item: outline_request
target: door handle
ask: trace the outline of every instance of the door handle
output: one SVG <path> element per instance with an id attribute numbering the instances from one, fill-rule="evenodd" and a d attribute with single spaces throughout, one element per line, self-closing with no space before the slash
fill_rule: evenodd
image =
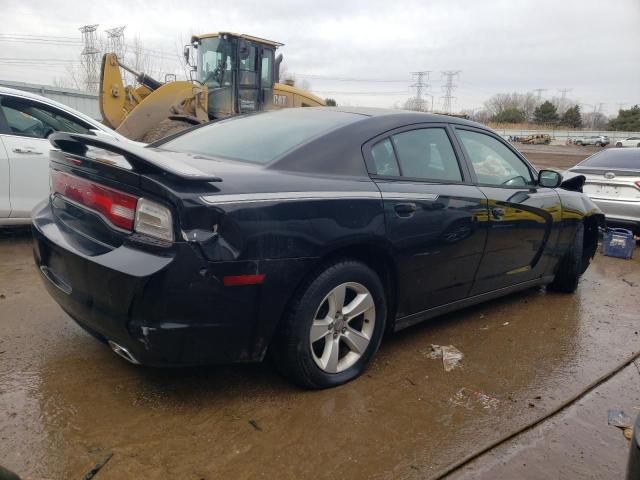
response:
<path id="1" fill-rule="evenodd" d="M 31 148 L 26 147 L 24 148 L 14 148 L 13 151 L 14 153 L 25 154 L 33 154 L 40 155 L 43 153 L 42 152 L 31 149 Z"/>
<path id="2" fill-rule="evenodd" d="M 505 214 L 505 209 L 501 208 L 492 208 L 491 211 L 492 215 L 495 219 L 499 219 L 503 217 Z"/>
<path id="3" fill-rule="evenodd" d="M 417 208 L 415 203 L 398 203 L 400 204 L 396 204 L 394 208 L 396 212 L 399 216 L 410 216 L 415 212 Z"/>

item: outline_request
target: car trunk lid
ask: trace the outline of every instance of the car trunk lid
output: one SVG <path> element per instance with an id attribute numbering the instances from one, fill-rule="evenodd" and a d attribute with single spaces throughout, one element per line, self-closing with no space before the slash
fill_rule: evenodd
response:
<path id="1" fill-rule="evenodd" d="M 93 249 L 96 254 L 119 246 L 126 240 L 136 235 L 137 230 L 134 226 L 138 220 L 140 202 L 145 199 L 169 209 L 173 238 L 185 237 L 179 232 L 177 219 L 184 215 L 184 199 L 195 198 L 220 191 L 213 185 L 221 184 L 222 179 L 210 171 L 204 171 L 180 159 L 180 155 L 141 147 L 137 145 L 78 134 L 56 133 L 49 138 L 55 148 L 51 153 L 51 181 L 52 193 L 51 204 L 55 214 L 70 229 L 93 240 L 103 248 Z"/>
<path id="2" fill-rule="evenodd" d="M 581 167 L 572 169 L 571 172 L 584 175 L 586 179 L 583 191 L 592 198 L 626 201 L 640 201 L 640 172 L 634 170 L 595 168 Z"/>

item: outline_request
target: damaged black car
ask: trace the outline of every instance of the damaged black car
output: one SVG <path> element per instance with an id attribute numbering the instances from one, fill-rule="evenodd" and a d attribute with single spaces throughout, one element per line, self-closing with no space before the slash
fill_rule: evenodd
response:
<path id="1" fill-rule="evenodd" d="M 165 366 L 261 361 L 269 352 L 284 375 L 305 388 L 323 388 L 341 384 L 360 376 L 376 353 L 384 333 L 496 297 L 540 285 L 563 292 L 573 292 L 595 252 L 602 213 L 581 190 L 580 178 L 564 186 L 560 174 L 550 170 L 537 171 L 518 151 L 485 126 L 454 117 L 393 110 L 318 108 L 300 108 L 236 117 L 199 126 L 146 147 L 118 143 L 88 135 L 59 133 L 52 134 L 51 196 L 33 211 L 34 257 L 48 292 L 80 326 L 112 347 L 113 351 L 134 364 Z"/>

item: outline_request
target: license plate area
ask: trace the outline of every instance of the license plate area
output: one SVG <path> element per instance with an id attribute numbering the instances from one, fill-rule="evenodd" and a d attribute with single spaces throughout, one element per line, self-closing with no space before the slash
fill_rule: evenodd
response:
<path id="1" fill-rule="evenodd" d="M 616 198 L 620 196 L 620 188 L 616 186 L 600 184 L 585 184 L 584 189 L 584 193 L 604 198 Z"/>
<path id="2" fill-rule="evenodd" d="M 68 279 L 67 271 L 65 263 L 61 256 L 54 250 L 49 250 L 49 254 L 46 262 L 45 262 L 40 266 L 40 270 L 47 280 L 57 288 L 69 296 L 72 292 L 72 287 Z"/>

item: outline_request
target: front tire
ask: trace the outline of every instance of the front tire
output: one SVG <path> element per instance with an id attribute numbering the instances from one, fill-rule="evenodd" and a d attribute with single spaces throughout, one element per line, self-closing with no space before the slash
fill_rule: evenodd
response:
<path id="1" fill-rule="evenodd" d="M 589 262 L 589 258 L 585 259 L 583 254 L 584 248 L 584 225 L 581 223 L 578 227 L 572 244 L 559 262 L 554 279 L 547 287 L 549 290 L 567 293 L 573 293 L 577 288 L 580 276 L 585 272 Z"/>
<path id="2" fill-rule="evenodd" d="M 622 147 L 622 143 L 618 142 L 617 142 L 615 146 L 617 147 L 615 148 L 620 148 Z"/>
<path id="3" fill-rule="evenodd" d="M 323 271 L 306 282 L 294 299 L 283 321 L 283 327 L 276 340 L 274 354 L 277 366 L 283 375 L 302 387 L 316 389 L 332 387 L 351 381 L 363 373 L 379 346 L 385 329 L 386 315 L 386 303 L 383 285 L 376 273 L 364 264 L 354 260 L 344 260 L 327 266 Z"/>

